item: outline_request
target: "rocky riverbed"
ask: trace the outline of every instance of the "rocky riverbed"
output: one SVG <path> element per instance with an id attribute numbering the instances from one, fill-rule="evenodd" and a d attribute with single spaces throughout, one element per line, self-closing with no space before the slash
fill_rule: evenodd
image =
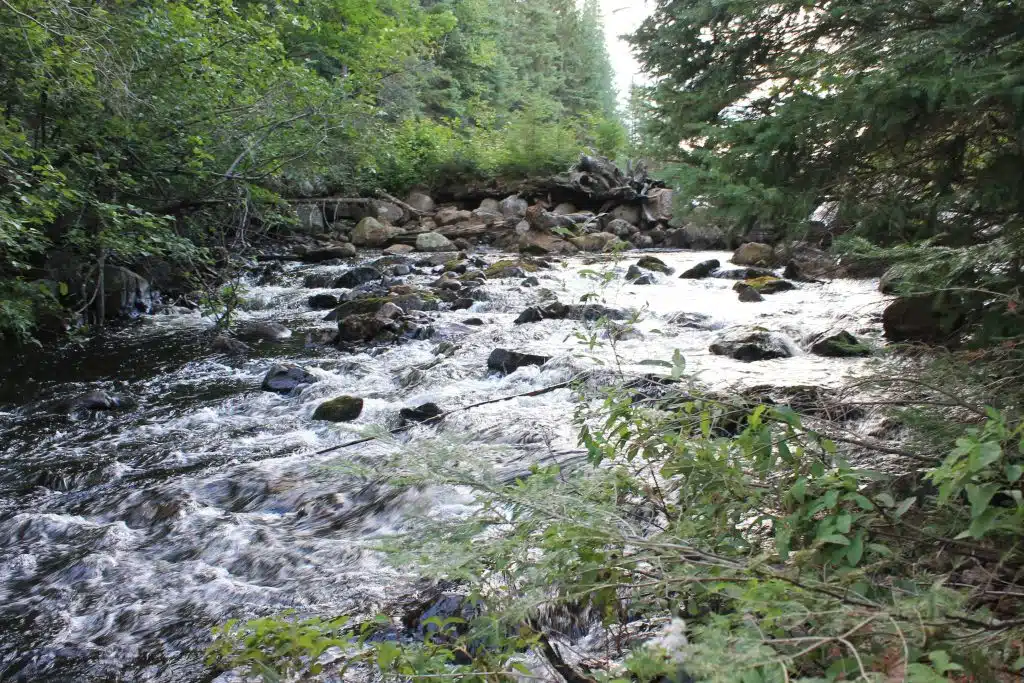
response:
<path id="1" fill-rule="evenodd" d="M 213 624 L 290 609 L 315 613 L 371 612 L 389 603 L 415 579 L 387 566 L 370 548 L 376 540 L 408 528 L 423 511 L 452 515 L 473 502 L 457 491 L 394 490 L 344 465 L 372 463 L 398 450 L 414 458 L 418 448 L 442 442 L 454 449 L 469 447 L 512 475 L 534 462 L 579 459 L 571 418 L 575 397 L 569 387 L 459 411 L 489 399 L 527 394 L 593 371 L 597 378 L 668 371 L 655 363 L 683 354 L 687 373 L 712 390 L 743 389 L 793 397 L 826 390 L 865 370 L 881 343 L 883 298 L 874 280 L 823 280 L 778 268 L 730 263 L 733 253 L 657 250 L 616 255 L 508 254 L 480 247 L 467 253 L 394 249 L 388 255 L 366 246 L 356 255 L 277 261 L 252 273 L 234 335 L 213 339 L 210 320 L 193 311 L 170 308 L 85 344 L 30 358 L 5 371 L 0 414 L 0 679 L 25 681 L 204 680 L 203 654 Z M 390 438 L 323 453 L 326 449 L 403 425 L 411 428 Z"/>

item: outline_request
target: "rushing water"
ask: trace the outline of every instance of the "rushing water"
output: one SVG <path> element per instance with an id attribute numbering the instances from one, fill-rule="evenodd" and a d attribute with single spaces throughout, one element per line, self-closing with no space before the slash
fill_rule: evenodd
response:
<path id="1" fill-rule="evenodd" d="M 739 303 L 728 279 L 685 280 L 660 275 L 652 286 L 627 285 L 621 277 L 600 289 L 585 270 L 624 268 L 634 261 L 590 264 L 573 258 L 564 265 L 537 273 L 542 285 L 568 304 L 596 291 L 610 306 L 646 308 L 637 336 L 588 349 L 575 334 L 583 323 L 551 320 L 518 326 L 511 323 L 523 307 L 539 302 L 539 289 L 520 286 L 520 280 L 497 280 L 484 285 L 491 298 L 470 310 L 433 313 L 438 338 L 348 353 L 307 343 L 307 338 L 333 326 L 307 307 L 303 277 L 313 272 L 341 272 L 344 267 L 290 266 L 279 285 L 250 288 L 253 304 L 244 319 L 281 321 L 296 333 L 281 343 L 262 342 L 247 359 L 230 358 L 210 352 L 202 337 L 209 324 L 196 313 L 148 317 L 82 347 L 71 347 L 6 372 L 0 399 L 0 681 L 191 681 L 211 678 L 201 662 L 212 624 L 287 609 L 332 614 L 368 611 L 387 602 L 408 579 L 385 565 L 368 546 L 410 523 L 413 511 L 455 509 L 470 502 L 451 492 L 385 490 L 368 477 L 347 474 L 331 464 L 345 459 L 371 463 L 390 447 L 379 442 L 320 456 L 315 452 L 345 442 L 370 425 L 397 426 L 399 409 L 433 401 L 446 410 L 555 384 L 599 363 L 650 373 L 644 359 L 670 359 L 677 348 L 687 359 L 687 370 L 711 386 L 766 384 L 836 385 L 864 361 L 806 356 L 748 364 L 712 355 L 706 350 L 720 327 L 757 323 L 800 339 L 807 334 L 840 327 L 876 339 L 879 296 L 872 281 L 834 281 L 769 296 L 762 303 Z M 511 469 L 575 448 L 570 391 L 565 389 L 457 413 L 439 427 L 416 427 L 406 437 L 405 453 L 416 453 L 416 441 L 440 435 L 479 449 L 505 445 L 493 456 Z M 260 391 L 263 373 L 274 361 L 299 361 L 321 379 L 296 397 Z M 134 399 L 127 410 L 68 416 L 52 410 L 55 402 L 96 389 L 119 392 Z M 486 357 L 496 346 L 554 356 L 550 363 L 501 377 L 487 376 Z M 365 398 L 363 415 L 344 427 L 310 419 L 317 403 L 344 393 Z M 679 270 L 712 256 L 726 262 L 728 254 L 672 252 L 657 255 Z M 433 354 L 440 339 L 455 340 L 458 350 L 450 357 Z M 698 328 L 674 317 L 681 312 L 708 316 Z M 423 271 L 409 280 L 426 283 L 437 276 Z M 482 327 L 461 324 L 471 316 L 484 320 Z"/>

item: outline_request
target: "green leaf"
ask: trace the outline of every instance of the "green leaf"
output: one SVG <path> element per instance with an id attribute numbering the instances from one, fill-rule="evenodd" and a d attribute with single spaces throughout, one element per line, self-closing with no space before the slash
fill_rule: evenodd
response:
<path id="1" fill-rule="evenodd" d="M 852 520 L 852 516 L 847 513 L 836 516 L 836 528 L 840 533 L 845 534 L 850 531 Z"/>
<path id="2" fill-rule="evenodd" d="M 972 518 L 979 517 L 987 508 L 990 501 L 1000 488 L 998 484 L 993 483 L 984 486 L 980 486 L 975 484 L 967 484 L 965 488 L 971 507 L 971 514 Z"/>
<path id="3" fill-rule="evenodd" d="M 864 547 L 864 532 L 860 531 L 853 538 L 847 550 L 846 558 L 852 566 L 857 566 L 862 558 Z"/>
<path id="4" fill-rule="evenodd" d="M 849 539 L 844 536 L 837 534 L 830 534 L 816 539 L 822 542 L 845 546 L 849 546 L 851 542 Z"/>
<path id="5" fill-rule="evenodd" d="M 917 501 L 916 497 L 912 496 L 901 501 L 894 513 L 894 516 L 898 518 L 903 516 Z"/>

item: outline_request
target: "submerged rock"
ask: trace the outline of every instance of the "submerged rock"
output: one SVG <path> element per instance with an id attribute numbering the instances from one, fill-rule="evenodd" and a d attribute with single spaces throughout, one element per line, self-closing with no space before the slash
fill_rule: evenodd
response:
<path id="1" fill-rule="evenodd" d="M 739 327 L 726 331 L 715 342 L 710 345 L 710 350 L 713 354 L 727 356 L 745 362 L 750 362 L 780 358 L 787 358 L 793 356 L 793 350 L 787 338 L 760 327 Z"/>
<path id="2" fill-rule="evenodd" d="M 747 268 L 742 268 L 722 270 L 715 271 L 712 276 L 718 279 L 743 280 L 755 279 L 765 277 L 776 277 L 774 271 L 764 268 L 749 267 Z"/>
<path id="3" fill-rule="evenodd" d="M 280 393 L 289 393 L 301 387 L 317 382 L 318 378 L 299 365 L 288 363 L 272 365 L 264 377 L 262 384 L 262 390 Z"/>
<path id="4" fill-rule="evenodd" d="M 244 325 L 241 329 L 240 334 L 247 337 L 270 341 L 279 341 L 291 337 L 292 333 L 290 329 L 279 323 L 271 321 L 256 321 Z"/>
<path id="5" fill-rule="evenodd" d="M 487 362 L 488 368 L 493 371 L 505 374 L 510 374 L 520 368 L 528 366 L 540 366 L 550 360 L 550 357 L 531 354 L 522 353 L 505 349 L 494 349 L 490 355 Z"/>
<path id="6" fill-rule="evenodd" d="M 400 410 L 399 416 L 403 424 L 416 423 L 421 423 L 429 421 L 434 421 L 444 413 L 438 405 L 432 402 L 428 402 L 413 408 L 404 408 Z"/>
<path id="7" fill-rule="evenodd" d="M 683 272 L 680 276 L 680 279 L 701 279 L 709 276 L 721 267 L 720 261 L 716 259 L 711 259 L 699 263 Z"/>
<path id="8" fill-rule="evenodd" d="M 335 277 L 332 273 L 312 273 L 304 277 L 303 286 L 306 288 L 315 289 L 328 288 L 332 287 Z"/>
<path id="9" fill-rule="evenodd" d="M 628 317 L 627 313 L 621 310 L 612 308 L 597 304 L 580 304 L 568 305 L 556 301 L 540 306 L 530 307 L 524 310 L 514 322 L 516 324 L 524 324 L 536 322 L 547 319 L 571 319 L 589 321 L 593 321 L 603 318 L 610 320 L 622 320 Z"/>
<path id="10" fill-rule="evenodd" d="M 628 244 L 621 241 L 618 236 L 611 233 L 601 232 L 571 238 L 569 241 L 579 250 L 589 252 L 598 252 L 611 251 L 620 245 L 624 245 L 628 249 Z"/>
<path id="11" fill-rule="evenodd" d="M 82 395 L 60 402 L 56 408 L 61 412 L 71 413 L 79 411 L 108 411 L 122 409 L 130 406 L 130 402 L 126 398 L 100 390 L 94 390 Z"/>
<path id="12" fill-rule="evenodd" d="M 871 349 L 848 331 L 844 330 L 826 337 L 820 338 L 811 345 L 810 351 L 816 355 L 828 357 L 857 357 L 871 355 Z"/>
<path id="13" fill-rule="evenodd" d="M 316 420 L 335 422 L 345 422 L 357 419 L 361 414 L 364 403 L 362 398 L 344 395 L 324 402 L 318 405 L 312 417 Z"/>

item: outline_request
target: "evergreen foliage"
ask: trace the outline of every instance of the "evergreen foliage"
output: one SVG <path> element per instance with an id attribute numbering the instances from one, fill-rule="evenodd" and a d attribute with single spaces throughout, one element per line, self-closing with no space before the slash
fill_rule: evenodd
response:
<path id="1" fill-rule="evenodd" d="M 663 156 L 676 164 L 672 173 L 689 199 L 746 229 L 755 226 L 801 236 L 814 209 L 828 202 L 836 213 L 830 227 L 834 233 L 852 231 L 876 244 L 889 245 L 937 238 L 944 247 L 990 244 L 1001 265 L 997 283 L 982 266 L 968 281 L 931 281 L 930 287 L 984 287 L 1022 301 L 1024 243 L 1021 129 L 1024 118 L 1024 42 L 1018 29 L 1024 18 L 1024 9 L 1014 2 L 770 2 L 766 0 L 662 0 L 632 39 L 641 62 L 655 80 L 646 95 L 652 105 L 646 123 Z"/>

